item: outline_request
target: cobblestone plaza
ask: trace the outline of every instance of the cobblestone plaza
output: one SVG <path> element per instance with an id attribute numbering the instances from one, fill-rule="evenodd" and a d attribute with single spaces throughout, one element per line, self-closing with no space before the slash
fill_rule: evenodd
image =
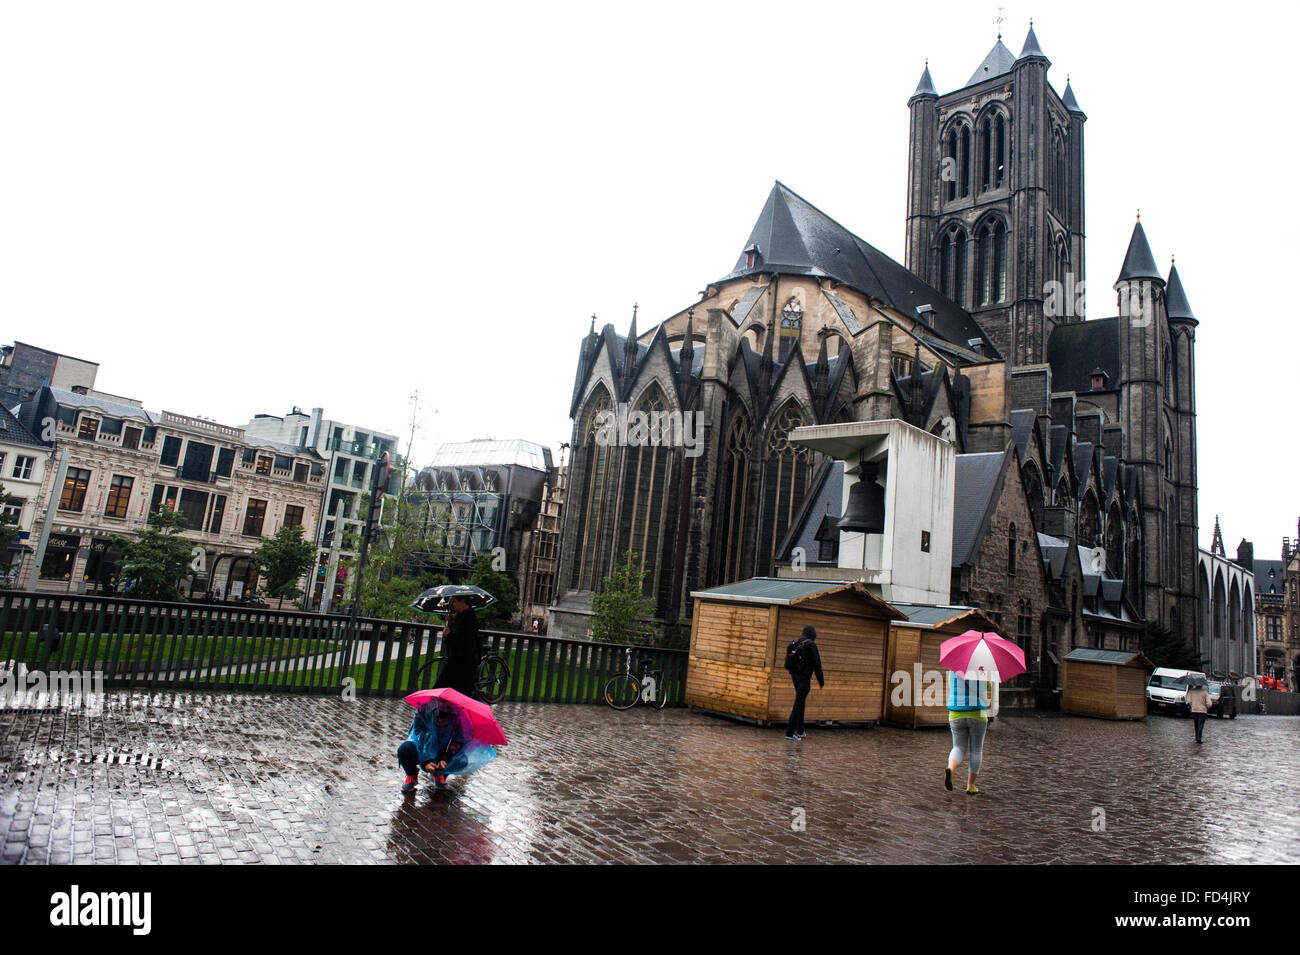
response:
<path id="1" fill-rule="evenodd" d="M 1189 721 L 1157 717 L 1124 723 L 1055 716 L 1003 717 L 989 732 L 979 797 L 945 791 L 941 782 L 950 734 L 885 727 L 813 727 L 805 742 L 788 743 L 777 729 L 760 729 L 681 709 L 620 713 L 592 706 L 505 703 L 496 708 L 511 743 L 496 761 L 438 793 L 423 781 L 416 795 L 403 797 L 394 753 L 412 713 L 400 699 L 111 692 L 100 715 L 68 710 L 0 712 L 0 856 L 4 863 L 354 863 L 758 862 L 763 863 L 1207 863 L 1300 862 L 1300 822 L 1293 810 L 1300 755 L 1300 723 L 1280 716 L 1211 721 L 1198 748 Z"/>

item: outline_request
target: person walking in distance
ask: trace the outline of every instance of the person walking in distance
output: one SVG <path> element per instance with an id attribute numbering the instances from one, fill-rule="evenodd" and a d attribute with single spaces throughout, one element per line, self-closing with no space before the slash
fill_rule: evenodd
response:
<path id="1" fill-rule="evenodd" d="M 1187 700 L 1194 723 L 1196 744 L 1202 744 L 1202 738 L 1203 730 L 1211 704 L 1208 688 L 1204 679 L 1198 676 L 1191 676 L 1189 680 L 1189 686 L 1187 692 Z"/>
<path id="2" fill-rule="evenodd" d="M 806 700 L 810 692 L 812 675 L 816 675 L 820 689 L 825 687 L 820 657 L 816 643 L 816 631 L 812 625 L 803 627 L 802 634 L 788 645 L 785 666 L 790 673 L 794 684 L 795 700 L 786 728 L 786 739 L 795 740 L 805 738 L 804 717 Z"/>
<path id="3" fill-rule="evenodd" d="M 952 792 L 954 773 L 969 751 L 969 763 L 966 793 L 973 796 L 981 791 L 975 785 L 977 775 L 981 768 L 983 744 L 989 720 L 996 717 L 998 712 L 998 684 L 994 681 L 964 679 L 956 673 L 949 673 L 948 711 L 950 729 L 953 741 L 945 774 L 945 788 Z"/>

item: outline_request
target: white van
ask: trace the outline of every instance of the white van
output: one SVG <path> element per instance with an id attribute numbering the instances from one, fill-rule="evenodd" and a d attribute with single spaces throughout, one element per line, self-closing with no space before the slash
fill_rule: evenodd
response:
<path id="1" fill-rule="evenodd" d="M 1146 692 L 1148 711 L 1157 711 L 1172 712 L 1179 715 L 1187 715 L 1190 711 L 1187 701 L 1188 678 L 1195 675 L 1205 679 L 1204 672 L 1179 669 L 1157 668 L 1152 673 L 1148 683 Z"/>

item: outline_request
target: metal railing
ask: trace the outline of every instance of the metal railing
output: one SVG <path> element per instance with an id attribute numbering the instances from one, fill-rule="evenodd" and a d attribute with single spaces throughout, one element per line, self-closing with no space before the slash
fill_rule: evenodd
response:
<path id="1" fill-rule="evenodd" d="M 104 686 L 148 689 L 277 692 L 402 696 L 434 683 L 433 673 L 421 679 L 419 672 L 427 657 L 440 651 L 441 624 L 359 618 L 356 634 L 350 632 L 346 616 L 225 604 L 174 603 L 103 597 L 0 591 L 0 668 L 10 661 L 21 662 L 30 670 L 67 673 L 101 672 Z M 504 699 L 539 702 L 600 703 L 605 682 L 623 669 L 625 646 L 484 629 L 484 652 L 500 654 L 510 671 Z M 687 652 L 642 647 L 637 652 L 661 671 L 670 703 L 680 703 L 684 692 Z"/>

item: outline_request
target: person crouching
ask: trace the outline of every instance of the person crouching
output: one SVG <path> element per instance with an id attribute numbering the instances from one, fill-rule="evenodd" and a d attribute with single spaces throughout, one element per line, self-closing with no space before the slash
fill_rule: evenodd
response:
<path id="1" fill-rule="evenodd" d="M 439 790 L 446 787 L 446 774 L 459 772 L 467 761 L 464 751 L 465 739 L 460 720 L 455 718 L 450 708 L 438 705 L 437 700 L 431 700 L 417 709 L 406 740 L 397 749 L 397 758 L 406 775 L 402 790 L 405 794 L 411 792 L 416 788 L 419 767 L 432 775 Z"/>

